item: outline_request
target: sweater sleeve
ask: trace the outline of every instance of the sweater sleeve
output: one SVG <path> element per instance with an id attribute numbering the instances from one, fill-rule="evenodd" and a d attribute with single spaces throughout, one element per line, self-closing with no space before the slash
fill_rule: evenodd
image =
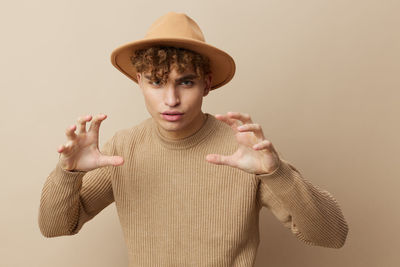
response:
<path id="1" fill-rule="evenodd" d="M 279 166 L 274 172 L 267 174 L 261 174 L 255 175 L 260 179 L 259 188 L 259 199 L 262 205 L 268 208 L 283 225 L 291 230 L 296 237 L 307 244 L 311 245 L 335 248 L 339 248 L 343 246 L 347 237 L 348 231 L 348 226 L 337 201 L 330 193 L 315 186 L 301 176 L 299 171 L 287 161 L 281 159 Z"/>
<path id="2" fill-rule="evenodd" d="M 90 220 L 102 210 L 114 201 L 111 180 L 112 176 L 110 166 L 95 169 L 87 172 L 81 171 L 73 172 L 62 169 L 59 161 L 56 166 L 47 178 L 42 189 L 39 211 L 38 221 L 40 230 L 43 236 L 48 237 L 54 237 L 66 235 L 73 235 L 79 232 L 85 222 Z M 113 151 L 113 143 L 114 137 L 107 141 L 101 150 L 104 155 L 112 155 Z"/>

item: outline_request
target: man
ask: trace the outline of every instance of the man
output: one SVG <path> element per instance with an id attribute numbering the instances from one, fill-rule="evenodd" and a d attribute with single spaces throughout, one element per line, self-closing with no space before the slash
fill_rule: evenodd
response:
<path id="1" fill-rule="evenodd" d="M 39 223 L 42 234 L 47 237 L 77 234 L 83 225 L 111 203 L 115 202 L 128 249 L 130 266 L 253 266 L 259 242 L 259 211 L 264 206 L 271 210 L 278 220 L 298 238 L 307 244 L 335 248 L 342 247 L 347 237 L 348 227 L 338 204 L 331 194 L 314 186 L 302 177 L 299 171 L 288 162 L 280 158 L 272 143 L 265 137 L 259 124 L 253 122 L 249 115 L 237 112 L 214 116 L 201 110 L 203 96 L 232 80 L 235 69 L 234 61 L 228 54 L 204 42 L 203 34 L 197 24 L 185 14 L 170 12 L 157 20 L 150 28 L 145 38 L 125 45 L 113 51 L 111 58 L 113 65 L 131 79 L 139 84 L 151 117 L 136 126 L 118 131 L 103 147 L 101 153 L 98 148 L 99 127 L 107 115 L 85 116 L 78 119 L 79 131 L 74 124 L 66 130 L 68 143 L 59 147 L 60 160 L 47 179 L 42 192 L 39 215 Z M 86 131 L 86 123 L 92 120 L 90 128 Z"/>

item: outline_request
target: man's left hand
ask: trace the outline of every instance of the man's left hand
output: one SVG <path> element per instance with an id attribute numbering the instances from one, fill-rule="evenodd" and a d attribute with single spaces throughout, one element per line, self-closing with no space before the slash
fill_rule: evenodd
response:
<path id="1" fill-rule="evenodd" d="M 270 173 L 278 168 L 280 159 L 274 147 L 270 141 L 265 138 L 261 127 L 259 124 L 253 123 L 249 115 L 236 112 L 228 112 L 227 115 L 222 115 L 216 114 L 215 118 L 226 123 L 231 127 L 235 134 L 236 139 L 239 145 L 237 150 L 233 155 L 228 156 L 216 154 L 209 154 L 205 157 L 208 162 L 220 165 L 226 165 L 240 169 L 249 173 L 260 174 Z"/>

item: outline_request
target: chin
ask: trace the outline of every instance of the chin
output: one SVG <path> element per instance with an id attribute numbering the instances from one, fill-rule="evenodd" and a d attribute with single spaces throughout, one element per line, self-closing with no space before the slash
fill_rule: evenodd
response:
<path id="1" fill-rule="evenodd" d="M 173 131 L 175 132 L 180 130 L 184 127 L 183 126 L 181 122 L 170 122 L 162 120 L 159 124 L 164 130 L 169 131 Z"/>

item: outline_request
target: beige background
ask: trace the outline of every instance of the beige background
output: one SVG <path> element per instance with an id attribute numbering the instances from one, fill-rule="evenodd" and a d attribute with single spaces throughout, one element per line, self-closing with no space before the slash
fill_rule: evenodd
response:
<path id="1" fill-rule="evenodd" d="M 229 52 L 237 62 L 237 74 L 231 82 L 206 96 L 203 110 L 212 114 L 239 111 L 251 114 L 254 121 L 262 124 L 264 132 L 286 159 L 298 168 L 307 179 L 332 193 L 338 200 L 350 227 L 347 243 L 339 250 L 309 246 L 298 240 L 263 207 L 261 214 L 261 239 L 256 266 L 295 266 L 304 267 L 337 266 L 399 266 L 400 236 L 398 230 L 400 219 L 398 189 L 400 185 L 399 178 L 400 46 L 400 1 L 377 0 L 337 1 L 308 0 L 220 1 L 144 1 L 44 0 L 2 1 L 0 5 L 1 144 L 2 184 L 0 193 L 1 213 L 1 235 L 0 266 L 127 266 L 127 254 L 114 203 L 108 207 L 95 218 L 86 224 L 78 235 L 48 239 L 41 236 L 37 222 L 40 195 L 44 181 L 58 160 L 57 147 L 66 141 L 64 131 L 79 115 L 104 113 L 109 116 L 101 128 L 101 145 L 117 130 L 135 125 L 149 116 L 137 85 L 124 76 L 111 65 L 109 55 L 113 49 L 124 43 L 141 38 L 154 20 L 169 11 L 184 12 L 190 15 L 202 28 L 208 42 Z"/>

